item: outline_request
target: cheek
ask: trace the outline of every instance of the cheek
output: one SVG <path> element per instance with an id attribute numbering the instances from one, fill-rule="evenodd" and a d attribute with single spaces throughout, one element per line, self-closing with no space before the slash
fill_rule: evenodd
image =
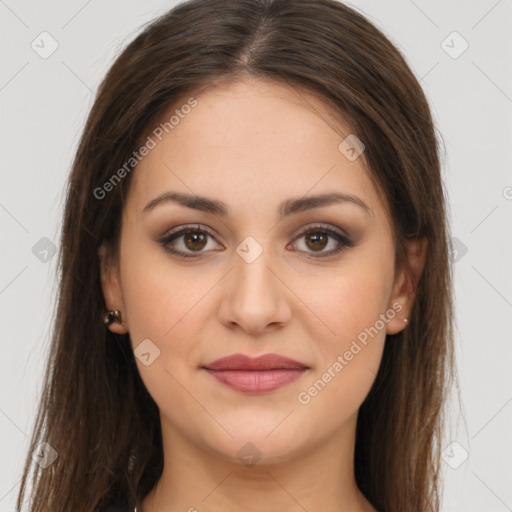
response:
<path id="1" fill-rule="evenodd" d="M 123 280 L 123 290 L 131 340 L 136 357 L 138 352 L 137 347 L 145 342 L 149 349 L 151 360 L 149 365 L 144 364 L 142 359 L 135 358 L 139 373 L 148 391 L 160 408 L 178 424 L 182 416 L 200 415 L 201 411 L 183 388 L 189 389 L 190 374 L 196 371 L 198 344 L 201 339 L 201 324 L 197 316 L 201 313 L 201 300 L 212 286 L 213 280 L 204 275 L 200 276 L 197 271 L 172 264 L 165 254 L 155 256 L 155 250 L 144 251 L 142 246 L 126 254 L 122 264 Z M 175 405 L 179 411 L 179 417 L 175 417 Z M 148 339 L 155 345 L 148 344 Z"/>
<path id="2" fill-rule="evenodd" d="M 346 263 L 339 272 L 333 272 L 328 286 L 321 288 L 310 288 L 309 294 L 311 307 L 321 318 L 327 328 L 311 334 L 316 341 L 318 366 L 302 389 L 302 395 L 298 397 L 298 402 L 308 410 L 323 415 L 325 410 L 332 410 L 334 415 L 346 415 L 357 410 L 369 391 L 377 373 L 385 343 L 387 322 L 393 318 L 394 311 L 389 312 L 387 302 L 391 287 L 393 253 L 389 253 L 386 259 L 381 252 L 378 258 L 372 252 Z"/>
<path id="3" fill-rule="evenodd" d="M 153 242 L 142 243 L 132 244 L 133 250 L 126 250 L 121 269 L 123 285 L 123 292 L 130 333 L 135 346 L 138 341 L 147 338 L 159 340 L 173 336 L 176 331 L 194 328 L 188 320 L 194 316 L 194 309 L 214 283 L 214 276 L 209 276 L 197 268 L 180 266 L 173 262 L 168 255 Z M 127 237 L 126 246 L 130 245 L 130 241 Z"/>
<path id="4" fill-rule="evenodd" d="M 321 339 L 315 336 L 318 363 L 309 379 L 305 380 L 296 398 L 304 418 L 322 418 L 334 429 L 356 413 L 367 395 L 376 377 L 382 356 L 386 335 L 385 324 L 379 318 L 384 311 L 379 281 L 367 280 L 345 280 L 342 288 L 331 294 L 324 310 L 330 313 L 327 322 L 334 334 L 323 335 Z"/>
<path id="5" fill-rule="evenodd" d="M 200 342 L 204 338 L 203 327 L 208 318 L 208 312 L 204 310 L 205 299 L 219 278 L 210 272 L 194 267 L 181 266 L 171 261 L 168 255 L 153 244 L 136 243 L 131 246 L 132 250 L 128 250 L 130 239 L 126 237 L 126 249 L 121 268 L 123 284 L 123 292 L 132 345 L 137 355 L 137 347 L 144 341 L 149 339 L 158 348 L 154 351 L 159 355 L 150 365 L 146 366 L 138 359 L 136 360 L 140 374 L 150 392 L 159 404 L 165 403 L 170 393 L 180 397 L 181 391 L 178 382 L 185 382 L 189 377 L 189 372 L 196 370 L 200 349 Z"/>
<path id="6" fill-rule="evenodd" d="M 349 262 L 331 275 L 326 286 L 310 289 L 310 296 L 314 311 L 318 311 L 320 316 L 330 331 L 331 336 L 327 336 L 329 349 L 339 349 L 370 327 L 372 327 L 388 307 L 388 300 L 391 289 L 391 271 L 386 262 L 362 255 L 357 261 Z"/>

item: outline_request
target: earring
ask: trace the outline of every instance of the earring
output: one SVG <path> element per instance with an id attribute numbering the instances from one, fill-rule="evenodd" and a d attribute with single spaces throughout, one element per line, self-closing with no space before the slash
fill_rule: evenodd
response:
<path id="1" fill-rule="evenodd" d="M 117 310 L 113 310 L 115 311 L 108 311 L 106 315 L 104 317 L 104 323 L 108 326 L 115 322 L 123 323 L 121 317 L 121 312 Z"/>
<path id="2" fill-rule="evenodd" d="M 404 323 L 408 323 L 408 319 L 404 319 Z"/>

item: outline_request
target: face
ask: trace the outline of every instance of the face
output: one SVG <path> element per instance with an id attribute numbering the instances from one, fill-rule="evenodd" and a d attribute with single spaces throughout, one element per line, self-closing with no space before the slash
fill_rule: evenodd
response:
<path id="1" fill-rule="evenodd" d="M 362 156 L 355 159 L 339 145 L 351 133 L 349 127 L 329 123 L 328 108 L 316 97 L 275 83 L 250 79 L 208 89 L 195 96 L 196 106 L 179 109 L 179 122 L 170 130 L 150 133 L 155 144 L 134 171 L 122 219 L 119 260 L 110 261 L 103 246 L 100 251 L 106 308 L 121 310 L 125 324 L 112 324 L 113 332 L 129 332 L 140 375 L 160 410 L 164 438 L 185 440 L 209 453 L 237 462 L 241 449 L 258 451 L 264 463 L 282 460 L 310 449 L 334 436 L 353 421 L 377 374 L 386 337 L 403 329 L 412 304 L 411 286 L 404 272 L 395 273 L 392 225 L 379 195 L 362 166 Z M 213 362 L 238 353 L 253 358 L 268 354 L 278 354 L 263 368 L 240 366 L 240 358 L 215 366 Z M 282 358 L 292 359 L 298 365 L 283 362 Z"/>

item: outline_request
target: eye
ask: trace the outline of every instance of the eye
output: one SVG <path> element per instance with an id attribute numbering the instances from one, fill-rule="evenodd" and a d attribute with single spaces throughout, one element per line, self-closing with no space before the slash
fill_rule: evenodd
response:
<path id="1" fill-rule="evenodd" d="M 208 243 L 208 237 L 213 237 L 209 230 L 203 228 L 199 225 L 194 226 L 186 226 L 174 232 L 170 233 L 158 241 L 161 243 L 165 250 L 180 257 L 187 258 L 196 257 L 196 253 L 201 253 Z M 176 239 L 181 243 L 175 243 Z M 175 246 L 179 246 L 178 250 Z M 192 252 L 186 252 L 187 250 Z"/>
<path id="2" fill-rule="evenodd" d="M 304 245 L 306 248 L 305 252 L 312 252 L 314 258 L 320 258 L 332 256 L 340 252 L 347 247 L 353 247 L 354 243 L 345 235 L 326 226 L 322 225 L 315 225 L 304 230 L 299 234 L 295 240 L 298 240 L 304 237 Z M 325 251 L 324 250 L 329 244 L 331 241 L 331 246 L 335 246 L 331 250 Z M 321 253 L 318 256 L 314 253 Z M 306 250 L 308 249 L 312 249 L 312 251 Z"/>
<path id="3" fill-rule="evenodd" d="M 214 238 L 214 235 L 207 229 L 198 225 L 192 226 L 185 226 L 164 236 L 159 241 L 166 251 L 179 257 L 186 258 L 195 258 L 205 251 L 205 247 L 208 251 L 208 237 Z M 299 252 L 313 253 L 314 258 L 320 258 L 332 256 L 340 252 L 347 247 L 353 247 L 354 243 L 345 235 L 329 227 L 322 225 L 314 225 L 302 231 L 294 240 L 299 240 L 304 237 L 304 246 L 307 248 Z M 334 246 L 328 251 L 323 250 L 330 245 Z M 314 253 L 319 253 L 318 256 Z"/>

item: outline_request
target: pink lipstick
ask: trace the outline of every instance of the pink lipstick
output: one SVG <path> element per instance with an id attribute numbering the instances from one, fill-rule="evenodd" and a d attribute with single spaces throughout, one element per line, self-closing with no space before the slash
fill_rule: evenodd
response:
<path id="1" fill-rule="evenodd" d="M 220 382 L 237 391 L 248 393 L 263 393 L 275 390 L 297 379 L 304 374 L 309 367 L 292 359 L 276 354 L 266 354 L 255 358 L 240 354 L 233 354 L 203 366 L 206 371 Z"/>

